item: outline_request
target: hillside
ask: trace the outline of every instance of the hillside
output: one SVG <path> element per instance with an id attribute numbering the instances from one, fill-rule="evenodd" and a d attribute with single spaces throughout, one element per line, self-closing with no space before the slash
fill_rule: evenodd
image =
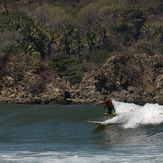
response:
<path id="1" fill-rule="evenodd" d="M 61 0 L 5 0 L 0 2 L 0 89 L 1 101 L 11 101 L 21 103 L 68 103 L 72 102 L 76 103 L 85 102 L 92 102 L 103 94 L 108 94 L 112 97 L 123 101 L 140 103 L 149 102 L 157 102 L 162 103 L 160 99 L 162 95 L 161 90 L 161 86 L 157 83 L 162 81 L 162 72 L 161 68 L 162 64 L 163 46 L 163 0 Z M 92 78 L 97 77 L 95 72 L 102 73 L 99 77 L 97 84 Z M 87 82 L 91 84 L 89 88 L 84 86 Z M 111 80 L 106 77 L 110 74 L 112 74 Z M 113 67 L 109 67 L 110 61 Z M 109 73 L 104 71 L 105 67 Z M 138 100 L 141 96 L 144 98 Z M 88 89 L 90 93 L 90 98 L 89 96 Z"/>

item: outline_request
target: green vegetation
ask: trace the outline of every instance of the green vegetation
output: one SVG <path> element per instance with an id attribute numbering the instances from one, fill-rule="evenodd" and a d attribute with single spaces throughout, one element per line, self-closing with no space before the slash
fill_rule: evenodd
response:
<path id="1" fill-rule="evenodd" d="M 39 61 L 43 61 L 49 65 L 49 69 L 53 70 L 60 76 L 69 80 L 72 85 L 80 82 L 84 73 L 100 66 L 110 56 L 118 54 L 148 53 L 150 56 L 155 54 L 162 55 L 163 53 L 163 25 L 161 20 L 163 19 L 163 4 L 162 0 L 82 0 L 5 0 L 0 3 L 0 53 L 12 54 L 26 56 L 33 58 L 35 64 L 39 63 Z"/>

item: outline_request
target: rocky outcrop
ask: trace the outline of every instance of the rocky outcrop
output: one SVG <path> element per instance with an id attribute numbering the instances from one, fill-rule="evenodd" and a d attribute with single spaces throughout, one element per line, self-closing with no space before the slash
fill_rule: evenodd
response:
<path id="1" fill-rule="evenodd" d="M 61 78 L 56 75 L 51 71 L 43 63 L 39 64 L 31 63 L 31 61 L 25 60 L 27 61 L 22 60 L 22 57 L 15 56 L 9 57 L 5 55 L 0 57 L 0 102 L 10 102 L 28 104 L 46 104 L 53 103 L 58 104 L 81 103 L 93 103 L 96 101 L 102 100 L 102 95 L 107 95 L 109 98 L 114 99 L 119 101 L 130 102 L 142 105 L 146 103 L 156 103 L 163 104 L 163 57 L 155 55 L 156 56 L 151 56 L 144 54 L 134 54 L 136 55 L 120 56 L 114 56 L 107 60 L 107 61 L 101 68 L 96 70 L 85 74 L 81 83 L 76 87 L 69 86 L 67 82 Z"/>
<path id="2" fill-rule="evenodd" d="M 67 104 L 71 102 L 65 98 L 69 97 L 68 90 L 69 88 L 64 80 L 60 78 L 51 71 L 43 63 L 39 64 L 31 63 L 31 61 L 26 60 L 22 60 L 22 57 L 15 56 L 11 57 L 5 55 L 0 58 L 1 62 L 0 71 L 0 101 L 3 102 L 10 102 L 28 104 L 47 104 L 51 103 L 62 104 Z"/>
<path id="3" fill-rule="evenodd" d="M 142 105 L 146 103 L 156 103 L 163 104 L 163 99 L 162 101 L 163 95 L 163 57 L 155 55 L 156 56 L 150 56 L 145 54 L 137 55 L 119 56 L 115 56 L 110 58 L 99 70 L 91 72 L 86 74 L 81 83 L 79 87 L 78 92 L 79 96 L 75 97 L 84 100 L 85 98 L 85 102 L 90 101 L 100 100 L 99 97 L 101 98 L 102 95 L 108 95 L 108 97 L 112 98 L 119 101 L 129 102 L 136 103 Z"/>

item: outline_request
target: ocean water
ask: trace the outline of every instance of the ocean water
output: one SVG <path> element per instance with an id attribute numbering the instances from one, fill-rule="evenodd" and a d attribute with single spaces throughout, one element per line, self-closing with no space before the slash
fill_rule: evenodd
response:
<path id="1" fill-rule="evenodd" d="M 135 162 L 150 163 L 163 162 L 163 106 L 158 104 L 147 104 L 143 106 L 121 102 L 113 101 L 118 115 L 112 119 L 105 121 L 103 126 L 99 126 L 88 124 L 88 121 L 93 120 L 97 120 L 104 121 L 104 113 L 101 113 L 102 105 L 69 105 L 65 106 L 57 105 L 33 105 L 29 106 L 25 105 L 5 104 L 0 104 L 0 163 L 61 163 L 65 162 L 86 163 L 131 163 Z"/>

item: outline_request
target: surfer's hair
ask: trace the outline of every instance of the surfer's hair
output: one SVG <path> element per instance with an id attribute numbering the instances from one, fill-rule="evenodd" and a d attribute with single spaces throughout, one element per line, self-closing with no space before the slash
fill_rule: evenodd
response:
<path id="1" fill-rule="evenodd" d="M 103 95 L 103 99 L 106 100 L 107 98 L 106 94 L 104 97 Z"/>

